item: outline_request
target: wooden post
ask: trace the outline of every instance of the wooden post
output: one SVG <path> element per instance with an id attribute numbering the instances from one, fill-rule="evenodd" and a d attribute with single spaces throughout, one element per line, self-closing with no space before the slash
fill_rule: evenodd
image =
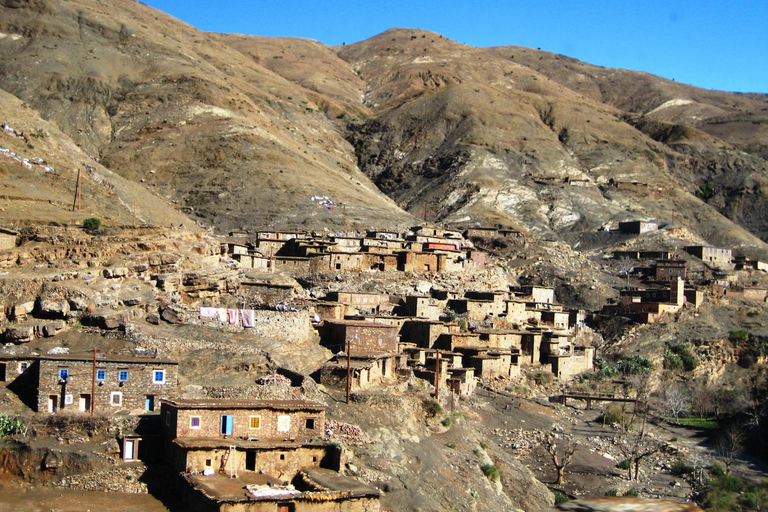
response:
<path id="1" fill-rule="evenodd" d="M 435 381 L 435 398 L 439 403 L 439 390 L 440 368 L 440 354 L 439 349 L 436 352 L 436 358 Z"/>
<path id="2" fill-rule="evenodd" d="M 350 402 L 351 378 L 351 340 L 347 340 L 347 350 L 346 348 L 347 355 L 347 369 L 346 390 L 346 403 L 349 404 Z"/>
<path id="3" fill-rule="evenodd" d="M 81 181 L 81 171 L 82 170 L 78 169 L 77 173 L 75 193 L 74 194 L 74 198 L 72 210 L 73 212 L 81 209 L 80 193 Z"/>
<path id="4" fill-rule="evenodd" d="M 93 416 L 95 412 L 95 401 L 96 379 L 96 368 L 97 350 L 94 346 L 93 358 L 92 379 L 92 390 L 90 408 L 90 412 Z"/>

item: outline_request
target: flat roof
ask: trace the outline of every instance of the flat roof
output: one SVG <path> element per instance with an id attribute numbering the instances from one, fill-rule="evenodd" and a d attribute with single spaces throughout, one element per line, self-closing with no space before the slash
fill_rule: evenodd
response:
<path id="1" fill-rule="evenodd" d="M 212 399 L 177 399 L 175 400 L 160 400 L 170 406 L 179 409 L 209 409 L 213 410 L 228 409 L 249 409 L 302 410 L 323 411 L 328 407 L 324 404 L 306 400 L 234 400 Z"/>
<path id="2" fill-rule="evenodd" d="M 50 361 L 67 362 L 71 361 L 93 363 L 93 356 L 82 356 L 65 354 L 57 355 L 26 355 L 0 356 L 0 360 L 8 361 L 9 360 L 29 360 Z M 102 363 L 150 364 L 178 365 L 178 362 L 166 359 L 112 355 L 107 355 L 104 357 L 96 357 L 96 364 Z"/>
<path id="3" fill-rule="evenodd" d="M 274 450 L 293 450 L 304 447 L 311 448 L 323 448 L 327 446 L 324 443 L 295 441 L 287 441 L 276 439 L 256 439 L 250 440 L 233 438 L 231 436 L 226 439 L 218 437 L 217 438 L 199 437 L 177 437 L 172 442 L 182 448 L 189 449 L 207 449 L 228 448 L 232 446 L 243 449 Z"/>

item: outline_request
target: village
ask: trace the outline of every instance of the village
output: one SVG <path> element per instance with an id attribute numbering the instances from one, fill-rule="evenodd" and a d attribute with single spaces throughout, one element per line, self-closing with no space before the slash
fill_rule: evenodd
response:
<path id="1" fill-rule="evenodd" d="M 460 289 L 428 284 L 432 278 L 459 279 L 486 271 L 495 264 L 484 249 L 499 241 L 525 249 L 529 239 L 522 231 L 475 227 L 459 231 L 419 225 L 405 232 L 321 233 L 269 231 L 235 232 L 222 239 L 191 236 L 182 242 L 159 231 L 115 238 L 108 244 L 48 243 L 54 237 L 67 240 L 61 233 L 42 232 L 33 237 L 6 228 L 2 233 L 2 268 L 47 268 L 47 278 L 17 279 L 4 274 L 7 302 L 2 318 L 4 345 L 0 358 L 0 383 L 31 411 L 41 415 L 136 415 L 147 418 L 143 429 L 121 434 L 117 456 L 125 465 L 139 460 L 166 468 L 175 492 L 194 510 L 328 510 L 379 511 L 382 490 L 343 473 L 352 461 L 335 440 L 324 402 L 302 396 L 265 399 L 190 394 L 180 386 L 181 362 L 156 350 L 112 353 L 105 344 L 78 355 L 59 345 L 43 354 L 24 349 L 34 340 L 56 343 L 57 338 L 84 328 L 99 333 L 124 332 L 132 324 L 187 326 L 259 336 L 312 339 L 331 355 L 311 376 L 316 384 L 350 402 L 350 394 L 381 393 L 413 378 L 427 386 L 438 405 L 471 400 L 478 389 L 497 390 L 534 372 L 550 373 L 561 385 L 563 404 L 572 378 L 593 371 L 601 335 L 591 327 L 596 317 L 624 316 L 639 324 L 655 323 L 686 308 L 694 310 L 710 297 L 736 296 L 757 302 L 766 301 L 766 288 L 732 286 L 734 272 L 766 272 L 766 263 L 732 255 L 731 249 L 691 245 L 678 250 L 656 247 L 611 252 L 603 256 L 622 282 L 644 283 L 644 287 L 625 286 L 599 311 L 568 308 L 558 302 L 554 286 L 522 284 L 477 288 L 468 279 Z M 416 276 L 421 284 L 410 292 L 391 293 L 360 289 L 349 276 L 388 275 L 393 281 Z M 320 276 L 332 285 L 324 293 L 304 294 L 295 280 L 307 275 Z M 655 222 L 622 222 L 615 228 L 629 237 L 660 229 Z M 296 380 L 295 370 L 283 367 L 271 379 Z"/>

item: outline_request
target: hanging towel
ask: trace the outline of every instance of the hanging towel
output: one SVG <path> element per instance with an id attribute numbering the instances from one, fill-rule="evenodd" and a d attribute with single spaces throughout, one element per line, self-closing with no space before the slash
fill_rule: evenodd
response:
<path id="1" fill-rule="evenodd" d="M 239 311 L 236 309 L 230 309 L 226 312 L 228 312 L 229 323 L 233 325 L 238 325 L 239 323 Z"/>
<path id="2" fill-rule="evenodd" d="M 227 310 L 223 308 L 217 308 L 217 310 L 218 318 L 220 322 L 225 323 L 228 321 L 228 317 Z"/>
<path id="3" fill-rule="evenodd" d="M 250 309 L 243 309 L 241 311 L 243 326 L 249 328 L 255 328 L 255 317 L 254 310 Z"/>
<path id="4" fill-rule="evenodd" d="M 209 307 L 201 307 L 200 310 L 200 315 L 199 313 L 200 318 L 214 318 L 218 316 L 217 308 Z"/>

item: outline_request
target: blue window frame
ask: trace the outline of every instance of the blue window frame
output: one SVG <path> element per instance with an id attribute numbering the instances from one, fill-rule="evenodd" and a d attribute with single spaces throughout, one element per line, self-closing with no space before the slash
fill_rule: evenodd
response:
<path id="1" fill-rule="evenodd" d="M 68 368 L 59 368 L 58 373 L 58 378 L 61 380 L 67 380 L 69 376 L 69 373 Z"/>
<path id="2" fill-rule="evenodd" d="M 128 380 L 128 370 L 120 370 L 118 376 L 118 381 L 121 382 L 127 382 Z"/>
<path id="3" fill-rule="evenodd" d="M 104 369 L 97 369 L 96 372 L 96 380 L 100 382 L 104 382 L 106 379 L 106 370 Z"/>
<path id="4" fill-rule="evenodd" d="M 154 370 L 153 373 L 153 384 L 164 384 L 165 382 L 165 371 L 163 370 Z"/>

